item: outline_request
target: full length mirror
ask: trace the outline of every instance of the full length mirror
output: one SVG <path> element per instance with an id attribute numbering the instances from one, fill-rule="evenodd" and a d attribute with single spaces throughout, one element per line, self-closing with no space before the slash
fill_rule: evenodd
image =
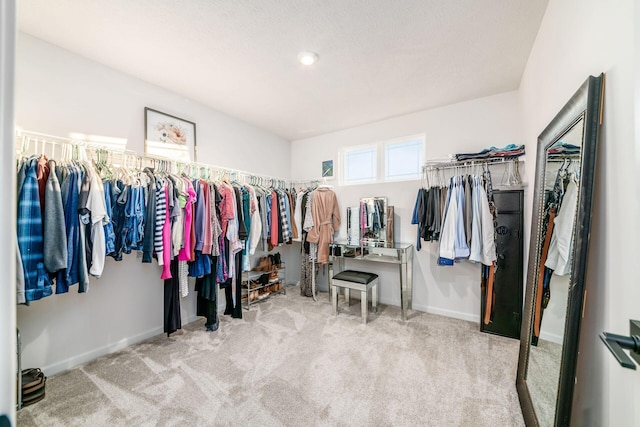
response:
<path id="1" fill-rule="evenodd" d="M 526 425 L 552 426 L 569 424 L 573 392 L 585 274 L 592 200 L 596 147 L 601 117 L 602 79 L 590 76 L 539 137 L 534 194 L 534 204 L 527 281 L 525 315 L 522 330 L 517 385 Z"/>

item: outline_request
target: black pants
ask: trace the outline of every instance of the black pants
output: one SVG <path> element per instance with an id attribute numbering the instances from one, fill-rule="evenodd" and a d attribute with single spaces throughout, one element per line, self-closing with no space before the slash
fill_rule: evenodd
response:
<path id="1" fill-rule="evenodd" d="M 164 280 L 164 331 L 168 337 L 172 333 L 181 328 L 181 320 L 180 303 L 179 290 L 178 267 L 178 261 L 177 258 L 171 261 L 170 268 L 172 278 Z"/>
<path id="2" fill-rule="evenodd" d="M 236 302 L 234 306 L 233 301 L 233 292 L 231 284 L 232 279 L 228 279 L 225 285 L 225 292 L 226 306 L 224 314 L 226 315 L 230 315 L 234 318 L 242 318 L 242 309 L 241 305 L 242 291 L 241 281 L 242 275 L 242 252 L 240 252 L 235 255 L 235 269 L 236 291 L 235 289 Z"/>
<path id="3" fill-rule="evenodd" d="M 211 257 L 212 263 L 212 270 L 211 274 L 201 277 L 196 279 L 195 289 L 198 294 L 197 301 L 197 315 L 207 318 L 205 325 L 206 329 L 210 331 L 214 331 L 218 329 L 219 323 L 217 312 L 217 294 L 218 287 L 216 281 L 216 277 L 217 257 Z"/>

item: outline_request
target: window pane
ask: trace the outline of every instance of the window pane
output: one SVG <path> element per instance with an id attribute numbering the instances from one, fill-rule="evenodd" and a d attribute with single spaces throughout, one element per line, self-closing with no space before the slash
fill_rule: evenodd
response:
<path id="1" fill-rule="evenodd" d="M 385 146 L 385 179 L 396 179 L 419 178 L 421 173 L 421 168 L 423 161 L 423 140 L 409 140 L 396 143 L 390 143 Z"/>
<path id="2" fill-rule="evenodd" d="M 345 153 L 345 182 L 350 183 L 363 182 L 375 180 L 376 176 L 376 147 L 369 147 L 364 149 L 349 151 Z"/>

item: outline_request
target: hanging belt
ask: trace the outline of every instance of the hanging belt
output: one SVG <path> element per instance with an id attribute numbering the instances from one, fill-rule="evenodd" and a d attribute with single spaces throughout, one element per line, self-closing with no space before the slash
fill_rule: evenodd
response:
<path id="1" fill-rule="evenodd" d="M 535 304 L 534 311 L 534 336 L 539 337 L 540 333 L 541 320 L 542 316 L 542 306 L 543 290 L 545 270 L 545 263 L 547 258 L 554 226 L 554 221 L 556 214 L 556 208 L 551 208 L 549 214 L 549 218 L 545 238 L 542 249 L 539 266 Z"/>
<path id="2" fill-rule="evenodd" d="M 492 311 L 494 293 L 493 289 L 495 274 L 495 261 L 488 268 L 488 273 L 486 290 L 485 303 L 484 323 L 485 325 L 489 324 Z"/>
<path id="3" fill-rule="evenodd" d="M 488 269 L 488 273 L 486 290 L 485 303 L 484 323 L 485 325 L 489 324 L 493 308 L 495 271 L 496 267 L 496 263 L 494 260 Z M 497 216 L 497 209 L 494 201 L 492 179 L 488 164 L 483 164 L 483 177 L 485 181 L 487 197 L 489 206 L 489 210 L 493 220 L 494 236 L 494 241 L 496 240 Z"/>

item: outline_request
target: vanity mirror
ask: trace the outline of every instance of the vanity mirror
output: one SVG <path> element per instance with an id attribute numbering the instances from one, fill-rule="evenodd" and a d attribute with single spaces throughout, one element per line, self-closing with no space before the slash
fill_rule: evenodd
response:
<path id="1" fill-rule="evenodd" d="M 393 206 L 388 206 L 386 197 L 369 197 L 360 199 L 360 203 L 358 207 L 351 207 L 347 209 L 347 239 L 349 244 L 354 245 L 381 247 L 393 247 Z"/>
<path id="2" fill-rule="evenodd" d="M 602 75 L 598 77 L 590 76 L 542 133 L 539 137 L 537 158 L 524 320 L 522 327 L 517 380 L 517 388 L 525 421 L 528 426 L 569 426 L 578 353 L 578 345 L 586 268 L 598 134 L 602 119 L 603 79 Z"/>

